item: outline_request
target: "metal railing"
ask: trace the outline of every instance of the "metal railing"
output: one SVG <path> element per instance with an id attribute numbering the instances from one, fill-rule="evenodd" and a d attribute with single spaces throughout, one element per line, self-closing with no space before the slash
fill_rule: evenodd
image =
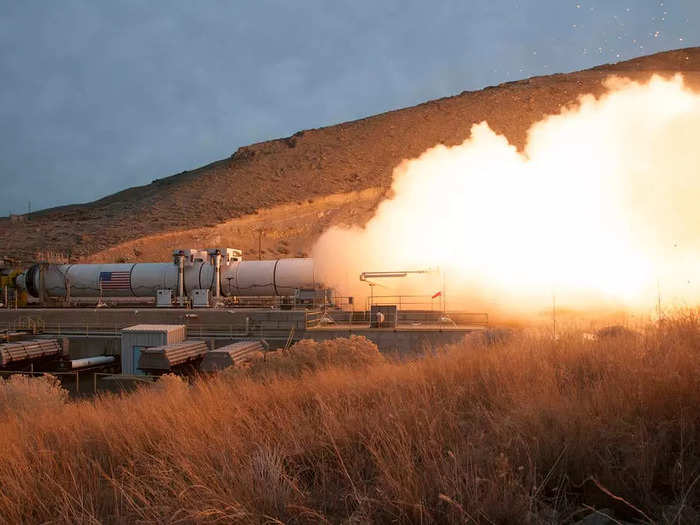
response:
<path id="1" fill-rule="evenodd" d="M 247 317 L 244 322 L 232 323 L 212 323 L 192 322 L 184 321 L 179 324 L 185 324 L 188 337 L 204 337 L 212 335 L 222 336 L 228 335 L 232 337 L 251 336 L 251 337 L 274 333 L 286 334 L 293 327 L 297 330 L 302 330 L 318 323 L 323 313 L 316 311 L 308 311 L 293 318 L 271 319 L 259 319 Z M 47 324 L 43 322 L 32 325 L 12 321 L 7 323 L 7 331 L 25 330 L 27 326 L 36 327 L 36 333 L 58 337 L 70 336 L 103 337 L 120 337 L 122 329 L 134 323 L 111 324 L 105 323 L 63 323 Z"/>
<path id="2" fill-rule="evenodd" d="M 8 322 L 8 331 L 29 331 L 36 333 L 43 330 L 45 326 L 45 322 L 42 317 L 21 316 L 16 319 Z"/>
<path id="3" fill-rule="evenodd" d="M 47 375 L 66 378 L 70 377 L 74 377 L 74 393 L 78 395 L 90 393 L 85 391 L 81 392 L 80 385 L 80 378 L 92 375 L 92 394 L 98 394 L 98 377 L 108 377 L 112 378 L 117 382 L 121 382 L 154 383 L 158 378 L 158 376 L 150 375 L 126 375 L 102 372 L 78 371 L 40 371 L 16 371 L 0 370 L 0 377 L 4 376 L 21 375 L 37 377 Z"/>
<path id="4" fill-rule="evenodd" d="M 311 312 L 306 312 L 305 317 L 305 328 L 310 328 L 321 325 L 320 324 L 324 314 L 320 311 L 313 311 Z"/>
<path id="5" fill-rule="evenodd" d="M 271 319 L 248 317 L 241 321 L 232 323 L 209 323 L 186 319 L 178 322 L 185 324 L 188 337 L 283 337 L 287 334 L 292 327 L 298 332 L 324 324 L 329 319 L 338 324 L 360 325 L 369 323 L 369 310 L 342 310 L 329 309 L 298 312 L 291 317 Z M 22 317 L 6 324 L 8 332 L 25 330 L 53 337 L 93 337 L 120 338 L 122 329 L 133 323 L 46 323 L 42 318 Z M 449 318 L 457 325 L 472 325 L 485 326 L 489 324 L 488 313 L 454 312 L 449 311 L 445 313 L 438 309 L 421 309 L 409 307 L 421 305 L 420 296 L 401 296 L 401 301 L 393 303 L 388 300 L 399 296 L 381 296 L 375 305 L 398 304 L 398 324 L 433 324 L 440 323 L 443 317 Z"/>
<path id="6" fill-rule="evenodd" d="M 428 295 L 394 295 L 376 296 L 366 297 L 367 310 L 370 310 L 371 306 L 379 306 L 396 305 L 399 311 L 406 310 L 423 310 L 438 311 L 442 309 L 442 304 L 439 298 L 434 298 Z"/>
<path id="7" fill-rule="evenodd" d="M 263 320 L 250 319 L 243 323 L 191 323 L 185 322 L 177 324 L 185 324 L 188 336 L 204 336 L 210 334 L 238 336 L 253 335 L 265 332 L 281 331 L 286 333 L 293 326 L 298 330 L 313 325 L 314 311 L 309 317 L 301 316 L 295 319 Z M 47 324 L 36 324 L 36 332 L 57 337 L 68 336 L 91 336 L 120 337 L 122 329 L 127 327 L 134 323 L 115 324 L 97 323 L 63 323 Z M 8 332 L 27 330 L 26 324 L 10 322 L 5 325 Z"/>
<path id="8" fill-rule="evenodd" d="M 443 312 L 439 310 L 399 310 L 397 313 L 397 324 L 405 326 L 408 325 L 442 325 L 451 324 L 455 326 L 488 326 L 489 322 L 488 313 L 457 312 Z M 370 321 L 370 311 L 353 311 L 328 310 L 325 315 L 331 318 L 337 325 L 369 325 Z"/>

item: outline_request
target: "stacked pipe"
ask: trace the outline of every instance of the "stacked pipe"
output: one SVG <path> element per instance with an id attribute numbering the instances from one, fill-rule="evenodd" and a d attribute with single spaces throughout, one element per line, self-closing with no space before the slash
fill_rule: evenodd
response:
<path id="1" fill-rule="evenodd" d="M 240 362 L 258 352 L 262 352 L 266 349 L 266 345 L 264 341 L 241 341 L 220 348 L 207 353 L 204 358 L 200 367 L 200 371 L 205 372 L 214 372 L 222 370 L 230 366 L 235 366 Z"/>
<path id="2" fill-rule="evenodd" d="M 6 366 L 12 363 L 21 361 L 37 359 L 42 357 L 58 355 L 62 353 L 62 347 L 58 340 L 37 339 L 3 344 L 0 345 L 0 366 Z"/>
<path id="3" fill-rule="evenodd" d="M 141 351 L 138 368 L 142 370 L 167 371 L 179 365 L 202 358 L 207 353 L 208 347 L 204 341 L 187 340 L 186 341 L 157 347 L 148 348 Z"/>

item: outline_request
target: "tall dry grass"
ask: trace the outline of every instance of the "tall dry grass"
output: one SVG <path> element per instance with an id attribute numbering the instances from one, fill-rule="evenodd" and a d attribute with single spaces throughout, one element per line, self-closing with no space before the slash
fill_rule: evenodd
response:
<path id="1" fill-rule="evenodd" d="M 574 521 L 594 509 L 605 508 L 620 521 L 694 522 L 700 505 L 700 337 L 698 317 L 689 315 L 641 332 L 588 342 L 572 332 L 555 341 L 543 336 L 521 334 L 509 340 L 476 340 L 420 360 L 402 363 L 384 362 L 370 342 L 341 340 L 322 348 L 309 343 L 267 362 L 267 371 L 257 362 L 248 374 L 227 374 L 189 384 L 174 376 L 166 377 L 155 387 L 124 396 L 31 408 L 31 418 L 9 409 L 0 414 L 0 517 L 7 522 L 290 522 L 541 523 Z M 343 357 L 342 347 L 357 346 L 367 358 Z M 318 366 L 321 356 L 335 356 Z"/>

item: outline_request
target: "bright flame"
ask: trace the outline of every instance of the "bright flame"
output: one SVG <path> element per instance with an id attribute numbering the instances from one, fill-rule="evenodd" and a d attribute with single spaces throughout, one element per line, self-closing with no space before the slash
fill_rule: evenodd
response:
<path id="1" fill-rule="evenodd" d="M 598 99 L 590 95 L 581 98 L 578 104 L 533 125 L 522 153 L 483 123 L 473 126 L 470 138 L 456 147 L 434 146 L 416 159 L 401 162 L 394 170 L 393 197 L 381 203 L 374 217 L 364 228 L 333 228 L 323 234 L 312 251 L 323 279 L 345 294 L 368 295 L 367 287 L 357 280 L 362 271 L 400 270 L 440 267 L 447 279 L 446 290 L 451 306 L 511 312 L 527 312 L 547 307 L 556 293 L 558 304 L 574 308 L 625 307 L 644 309 L 656 304 L 659 288 L 666 300 L 685 305 L 698 303 L 700 288 L 700 96 L 686 88 L 680 74 L 669 81 L 655 75 L 646 85 L 613 77 L 605 83 L 609 93 Z M 385 284 L 402 292 L 432 294 L 441 288 L 439 281 L 412 277 Z"/>

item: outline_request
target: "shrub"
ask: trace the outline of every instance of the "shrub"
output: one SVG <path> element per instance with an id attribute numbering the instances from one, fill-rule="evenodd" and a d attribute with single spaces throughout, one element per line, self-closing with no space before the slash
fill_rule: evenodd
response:
<path id="1" fill-rule="evenodd" d="M 365 337 L 361 336 L 352 336 L 348 338 L 337 338 L 319 342 L 307 339 L 299 341 L 288 350 L 282 350 L 265 353 L 252 360 L 247 373 L 255 377 L 284 375 L 289 376 L 298 376 L 303 374 L 333 367 L 352 369 L 357 369 L 384 362 L 384 358 L 375 344 Z"/>
<path id="2" fill-rule="evenodd" d="M 6 417 L 10 415 L 16 415 L 22 417 L 36 417 L 39 412 L 57 410 L 68 401 L 68 392 L 62 388 L 59 381 L 55 376 L 47 375 L 36 377 L 17 374 L 0 381 L 0 417 Z"/>

